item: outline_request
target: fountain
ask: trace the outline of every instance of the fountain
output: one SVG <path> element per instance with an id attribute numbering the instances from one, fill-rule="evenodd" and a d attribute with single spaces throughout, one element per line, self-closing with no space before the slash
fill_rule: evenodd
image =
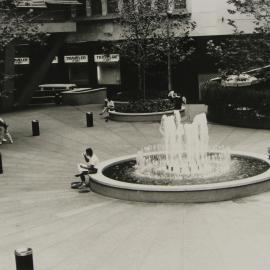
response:
<path id="1" fill-rule="evenodd" d="M 190 178 L 194 177 L 201 178 L 208 176 L 215 176 L 223 174 L 230 169 L 231 157 L 228 149 L 224 149 L 222 148 L 209 150 L 208 142 L 209 140 L 207 122 L 205 114 L 200 114 L 195 117 L 193 123 L 189 124 L 182 124 L 179 111 L 174 111 L 173 115 L 169 116 L 163 115 L 161 122 L 160 130 L 163 137 L 163 144 L 146 146 L 142 150 L 138 152 L 136 159 L 136 173 L 142 176 L 148 176 L 151 178 L 157 178 L 161 179 L 168 178 L 178 180 Z"/>
<path id="2" fill-rule="evenodd" d="M 175 111 L 173 115 L 168 116 L 164 115 L 161 120 L 160 129 L 162 137 L 160 144 L 144 146 L 136 155 L 121 157 L 117 159 L 107 161 L 99 165 L 97 174 L 92 176 L 91 188 L 98 193 L 112 197 L 129 200 L 152 202 L 204 202 L 226 200 L 256 194 L 266 190 L 270 190 L 270 165 L 269 160 L 259 155 L 240 152 L 232 152 L 228 149 L 224 147 L 209 147 L 209 139 L 207 123 L 205 114 L 200 114 L 195 117 L 192 123 L 182 123 L 179 111 Z"/>

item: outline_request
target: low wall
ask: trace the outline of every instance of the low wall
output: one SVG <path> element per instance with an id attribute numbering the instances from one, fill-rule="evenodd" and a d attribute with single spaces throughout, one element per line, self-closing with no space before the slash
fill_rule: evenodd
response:
<path id="1" fill-rule="evenodd" d="M 212 202 L 230 200 L 258 194 L 263 192 L 270 191 L 270 168 L 261 174 L 241 179 L 228 181 L 203 184 L 187 185 L 157 185 L 133 183 L 115 180 L 104 175 L 103 172 L 107 167 L 127 161 L 136 159 L 135 155 L 130 156 L 125 156 L 102 162 L 97 166 L 98 172 L 95 174 L 91 175 L 90 188 L 95 192 L 105 196 L 124 200 L 141 202 L 162 203 L 193 203 Z M 264 161 L 270 165 L 270 161 L 263 156 L 257 154 L 237 151 L 230 154 L 256 158 Z"/>
<path id="2" fill-rule="evenodd" d="M 107 89 L 105 88 L 99 88 L 95 89 L 87 88 L 78 88 L 71 90 L 62 92 L 62 103 L 65 105 L 76 105 L 97 104 L 104 104 L 104 100 L 107 96 Z"/>
<path id="3" fill-rule="evenodd" d="M 160 121 L 162 117 L 164 114 L 169 115 L 173 114 L 173 110 L 169 110 L 171 111 L 160 112 L 146 113 L 124 113 L 115 111 L 111 111 L 109 112 L 109 116 L 110 120 L 128 122 L 151 122 Z M 182 108 L 180 112 L 182 117 L 186 116 L 185 115 L 185 108 Z"/>

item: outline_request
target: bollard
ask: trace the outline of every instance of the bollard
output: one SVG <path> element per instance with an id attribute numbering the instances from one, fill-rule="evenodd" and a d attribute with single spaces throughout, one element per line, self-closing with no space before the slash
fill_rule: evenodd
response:
<path id="1" fill-rule="evenodd" d="M 40 134 L 39 125 L 39 121 L 37 120 L 32 120 L 32 135 L 35 136 L 39 136 Z"/>
<path id="2" fill-rule="evenodd" d="M 86 116 L 87 127 L 93 127 L 93 113 L 92 112 L 88 112 L 87 111 Z"/>
<path id="3" fill-rule="evenodd" d="M 56 105 L 60 105 L 62 102 L 62 97 L 60 93 L 56 93 L 55 96 L 55 103 Z"/>
<path id="4" fill-rule="evenodd" d="M 2 155 L 0 152 L 0 174 L 3 174 L 3 170 L 2 159 Z"/>
<path id="5" fill-rule="evenodd" d="M 32 249 L 30 248 L 20 248 L 15 250 L 16 270 L 34 270 L 33 262 Z"/>

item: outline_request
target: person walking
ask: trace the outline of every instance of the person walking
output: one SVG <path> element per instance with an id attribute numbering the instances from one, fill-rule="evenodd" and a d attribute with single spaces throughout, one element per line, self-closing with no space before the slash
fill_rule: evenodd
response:
<path id="1" fill-rule="evenodd" d="M 12 144 L 13 142 L 13 140 L 11 134 L 9 132 L 7 123 L 1 118 L 0 119 L 0 144 L 2 144 L 4 142 L 8 142 Z"/>

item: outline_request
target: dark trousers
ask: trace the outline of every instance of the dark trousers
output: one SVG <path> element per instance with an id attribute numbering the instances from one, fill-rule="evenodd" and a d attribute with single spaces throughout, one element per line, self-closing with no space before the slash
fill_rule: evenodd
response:
<path id="1" fill-rule="evenodd" d="M 81 173 L 80 176 L 82 182 L 85 182 L 85 175 L 88 175 L 88 171 L 85 171 Z"/>
<path id="2" fill-rule="evenodd" d="M 89 168 L 88 171 L 83 171 L 80 175 L 81 181 L 84 182 L 85 182 L 85 176 L 91 174 L 97 173 L 97 169 L 93 167 L 94 168 Z"/>

